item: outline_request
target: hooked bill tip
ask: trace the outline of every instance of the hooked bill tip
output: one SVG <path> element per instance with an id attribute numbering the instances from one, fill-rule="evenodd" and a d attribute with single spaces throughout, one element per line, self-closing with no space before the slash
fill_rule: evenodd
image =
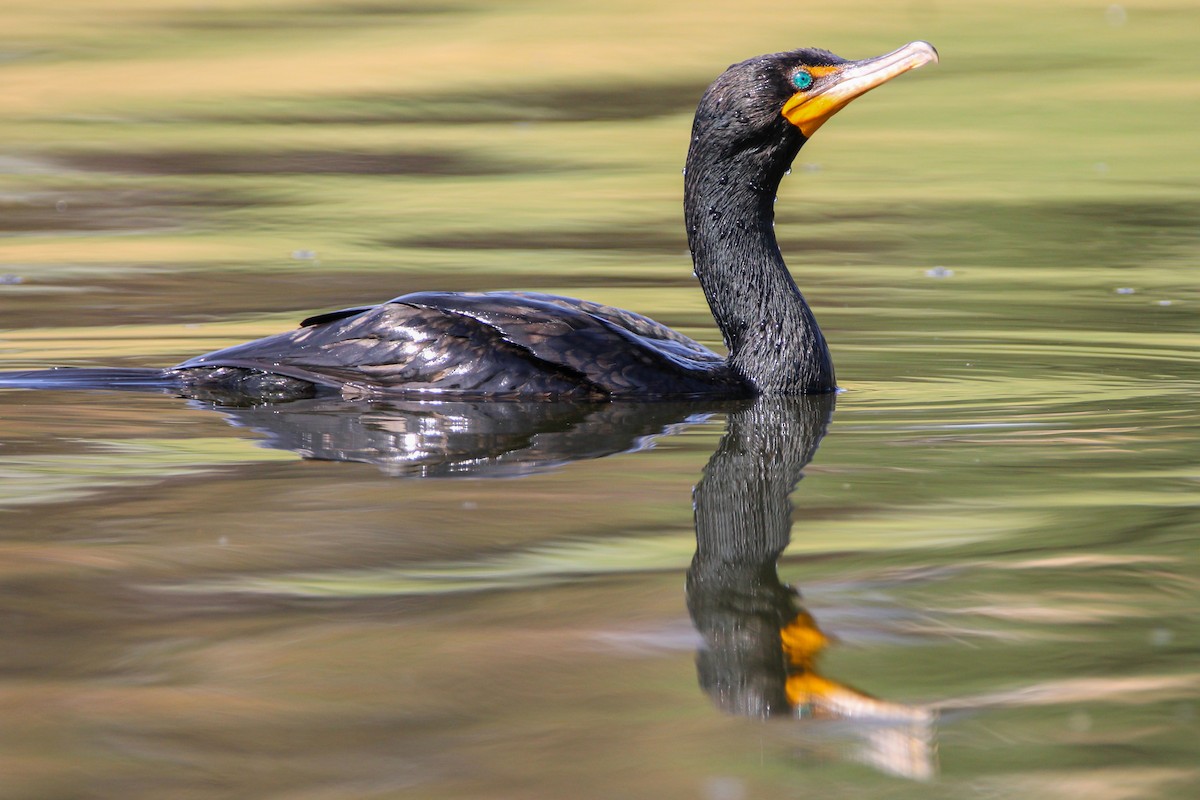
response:
<path id="1" fill-rule="evenodd" d="M 923 51 L 927 57 L 927 63 L 933 63 L 937 64 L 940 60 L 938 51 L 930 42 L 919 40 L 910 43 L 906 48 L 916 51 Z"/>

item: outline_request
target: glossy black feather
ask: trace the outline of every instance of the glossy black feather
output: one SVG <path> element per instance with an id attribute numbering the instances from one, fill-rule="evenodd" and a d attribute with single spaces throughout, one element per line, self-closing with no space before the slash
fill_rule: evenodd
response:
<path id="1" fill-rule="evenodd" d="M 709 396 L 717 386 L 727 395 L 745 393 L 743 385 L 726 370 L 722 357 L 688 338 L 645 317 L 622 310 L 570 298 L 529 293 L 426 293 L 410 294 L 366 310 L 352 309 L 308 319 L 305 327 L 190 359 L 175 368 L 203 383 L 203 370 L 224 367 L 275 373 L 334 388 L 347 395 L 420 395 L 485 396 L 501 398 L 534 397 Z M 648 386 L 664 387 L 662 391 L 647 391 Z"/>

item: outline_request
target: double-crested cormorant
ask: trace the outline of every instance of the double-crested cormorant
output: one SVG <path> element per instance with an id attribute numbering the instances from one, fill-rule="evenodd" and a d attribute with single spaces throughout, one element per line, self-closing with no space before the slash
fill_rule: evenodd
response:
<path id="1" fill-rule="evenodd" d="M 783 261 L 775 238 L 773 206 L 778 185 L 802 146 L 824 122 L 854 98 L 904 72 L 938 59 L 934 47 L 919 40 L 878 58 L 850 62 L 823 50 L 805 49 L 761 56 L 730 66 L 703 94 L 696 113 L 685 170 L 684 209 L 693 266 L 729 352 L 726 359 L 687 337 L 638 314 L 582 300 L 542 294 L 512 292 L 407 294 L 377 306 L 346 309 L 307 318 L 296 330 L 198 356 L 165 371 L 112 370 L 113 382 L 129 387 L 162 379 L 190 394 L 220 394 L 252 400 L 291 399 L 333 389 L 346 396 L 473 397 L 539 399 L 736 397 L 830 392 L 836 388 L 833 365 L 823 335 Z M 49 383 L 61 386 L 104 383 L 104 370 L 83 370 L 75 382 L 62 371 Z"/>

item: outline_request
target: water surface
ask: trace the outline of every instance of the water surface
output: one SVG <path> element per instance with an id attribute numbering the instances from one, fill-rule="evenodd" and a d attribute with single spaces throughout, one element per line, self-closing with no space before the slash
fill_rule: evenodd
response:
<path id="1" fill-rule="evenodd" d="M 720 341 L 690 274 L 678 203 L 691 106 L 719 68 L 752 54 L 813 43 L 858 58 L 922 37 L 938 44 L 943 64 L 905 77 L 849 108 L 805 148 L 778 204 L 781 245 L 830 339 L 843 391 L 835 403 L 494 407 L 305 403 L 266 409 L 221 409 L 164 395 L 0 391 L 1 796 L 10 797 L 642 797 L 1185 798 L 1200 784 L 1198 329 L 1200 166 L 1194 156 L 1200 15 L 1191 4 L 844 4 L 798 10 L 765 1 L 726 6 L 520 3 L 196 3 L 115 1 L 13 7 L 0 41 L 8 98 L 0 114 L 0 370 L 57 365 L 158 365 L 288 327 L 307 314 L 426 288 L 558 291 L 640 310 L 715 347 Z"/>

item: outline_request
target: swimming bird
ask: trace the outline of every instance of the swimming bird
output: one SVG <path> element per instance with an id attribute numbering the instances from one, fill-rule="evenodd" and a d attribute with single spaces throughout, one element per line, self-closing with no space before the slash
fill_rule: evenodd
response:
<path id="1" fill-rule="evenodd" d="M 110 370 L 110 383 L 129 387 L 163 381 L 190 396 L 232 396 L 254 401 L 286 400 L 329 392 L 355 397 L 542 399 L 648 399 L 727 398 L 831 392 L 836 389 L 834 366 L 817 321 L 786 267 L 773 232 L 776 190 L 803 145 L 827 120 L 855 98 L 905 72 L 939 59 L 934 46 L 918 40 L 880 57 L 854 61 L 812 47 L 760 56 L 730 66 L 703 93 L 695 115 L 684 176 L 684 215 L 694 270 L 728 351 L 727 358 L 646 316 L 584 300 L 527 292 L 417 292 L 374 306 L 350 308 L 308 317 L 297 329 L 201 355 L 166 370 Z M 40 374 L 59 386 L 104 383 L 105 370 L 61 370 L 26 374 L 30 386 Z M 19 385 L 10 374 L 0 385 Z"/>

